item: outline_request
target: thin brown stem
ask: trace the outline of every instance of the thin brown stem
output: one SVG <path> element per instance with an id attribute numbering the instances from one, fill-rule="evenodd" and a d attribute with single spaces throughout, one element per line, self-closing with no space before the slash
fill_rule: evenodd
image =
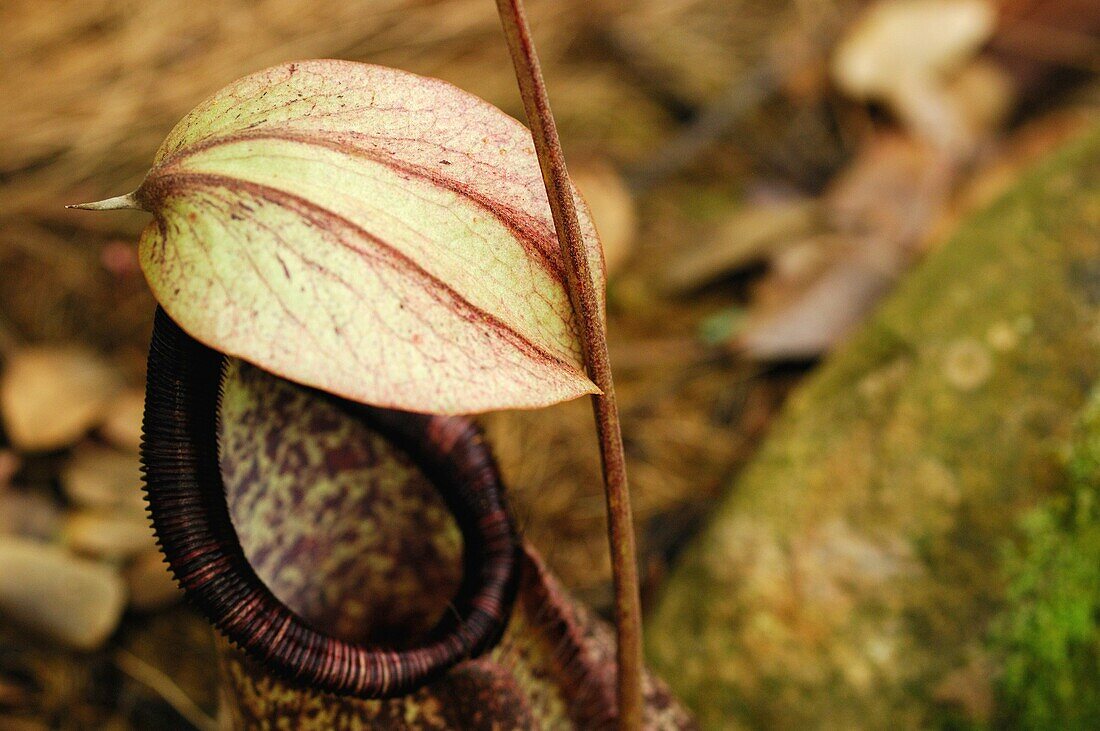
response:
<path id="1" fill-rule="evenodd" d="M 120 649 L 115 654 L 115 663 L 124 673 L 153 690 L 199 731 L 217 731 L 222 727 L 217 721 L 209 716 L 166 674 L 128 651 Z"/>
<path id="2" fill-rule="evenodd" d="M 618 672 L 618 723 L 620 729 L 641 729 L 643 710 L 642 683 L 641 618 L 635 544 L 621 431 L 608 352 L 601 299 L 592 278 L 585 242 L 579 223 L 572 188 L 522 0 L 497 0 L 498 10 L 509 47 L 542 172 L 567 272 L 568 290 L 581 331 L 587 374 L 603 393 L 592 397 L 605 484 L 612 569 L 614 577 Z"/>

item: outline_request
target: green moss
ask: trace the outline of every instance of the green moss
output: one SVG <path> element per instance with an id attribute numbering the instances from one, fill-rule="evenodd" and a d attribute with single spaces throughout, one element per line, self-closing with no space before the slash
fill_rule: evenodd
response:
<path id="1" fill-rule="evenodd" d="M 1022 520 L 1023 543 L 1007 550 L 1004 570 L 1008 579 L 1007 606 L 994 626 L 993 645 L 1003 659 L 999 690 L 1002 720 L 1008 725 L 1033 729 L 1087 729 L 1100 727 L 1100 393 L 1097 389 L 1084 415 L 1067 462 L 1067 492 L 1028 513 Z"/>

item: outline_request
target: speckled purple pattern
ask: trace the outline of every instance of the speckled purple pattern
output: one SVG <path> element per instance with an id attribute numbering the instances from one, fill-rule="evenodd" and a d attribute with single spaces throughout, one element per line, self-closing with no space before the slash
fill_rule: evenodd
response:
<path id="1" fill-rule="evenodd" d="M 278 599 L 310 623 L 343 640 L 402 648 L 417 643 L 441 619 L 463 578 L 461 533 L 443 498 L 405 452 L 394 448 L 383 435 L 330 399 L 233 358 L 226 360 L 218 422 L 219 460 L 230 515 L 245 554 L 256 573 Z"/>
<path id="2" fill-rule="evenodd" d="M 220 470 L 215 435 L 223 357 L 187 336 L 162 310 L 157 310 L 150 353 L 142 454 L 150 510 L 157 535 L 174 575 L 192 600 L 230 641 L 283 677 L 319 690 L 372 698 L 400 695 L 422 686 L 463 659 L 481 654 L 499 638 L 514 596 L 519 549 L 512 522 L 505 508 L 496 469 L 476 427 L 466 419 L 410 414 L 340 403 L 408 454 L 439 491 L 464 534 L 464 581 L 453 601 L 453 612 L 446 613 L 426 644 L 401 650 L 365 646 L 320 632 L 277 599 L 257 575 L 245 555 L 230 518 Z"/>

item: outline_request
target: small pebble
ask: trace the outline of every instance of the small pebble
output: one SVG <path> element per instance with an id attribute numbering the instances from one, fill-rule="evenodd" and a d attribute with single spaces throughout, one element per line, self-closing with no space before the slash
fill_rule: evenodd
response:
<path id="1" fill-rule="evenodd" d="M 59 547 L 8 536 L 0 536 L 0 615 L 69 647 L 89 651 L 101 645 L 116 630 L 126 603 L 126 589 L 120 577 L 106 565 L 73 556 Z"/>
<path id="2" fill-rule="evenodd" d="M 77 506 L 100 509 L 113 509 L 140 514 L 144 514 L 145 504 L 141 486 L 140 464 L 137 454 L 130 452 L 123 452 L 92 444 L 85 444 L 78 447 L 62 473 L 61 480 L 66 496 Z"/>
<path id="3" fill-rule="evenodd" d="M 100 432 L 106 440 L 119 448 L 136 451 L 140 448 L 144 407 L 144 390 L 131 388 L 123 391 L 109 404 Z"/>
<path id="4" fill-rule="evenodd" d="M 58 533 L 61 523 L 60 511 L 55 501 L 49 497 L 39 492 L 9 488 L 0 490 L 0 534 L 4 534 L 51 541 Z"/>
<path id="5" fill-rule="evenodd" d="M 114 370 L 96 354 L 82 348 L 45 346 L 28 348 L 14 353 L 0 379 L 0 410 L 8 436 L 17 449 L 25 451 L 46 451 L 68 446 L 99 422 L 109 401 L 118 390 L 119 380 Z"/>
<path id="6" fill-rule="evenodd" d="M 619 173 L 607 161 L 591 160 L 571 167 L 571 176 L 576 187 L 582 192 L 600 237 L 603 248 L 607 275 L 611 276 L 618 272 L 632 253 L 636 244 L 637 221 L 636 206 L 629 189 Z"/>
<path id="7" fill-rule="evenodd" d="M 105 513 L 94 511 L 79 511 L 68 516 L 62 530 L 64 543 L 72 552 L 108 560 L 125 560 L 155 549 L 155 540 L 149 520 L 143 516 Z"/>

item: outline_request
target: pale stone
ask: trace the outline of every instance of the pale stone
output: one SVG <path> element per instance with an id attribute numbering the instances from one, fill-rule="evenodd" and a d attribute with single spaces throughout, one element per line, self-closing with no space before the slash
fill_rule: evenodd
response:
<path id="1" fill-rule="evenodd" d="M 94 353 L 78 347 L 43 346 L 24 349 L 15 353 L 0 379 L 0 411 L 9 437 L 16 448 L 27 451 L 58 449 L 71 444 L 100 420 L 109 401 L 118 389 L 118 377 L 114 370 Z"/>
<path id="2" fill-rule="evenodd" d="M 637 214 L 634 200 L 622 177 L 610 164 L 600 161 L 589 161 L 570 167 L 571 178 L 584 197 L 588 205 L 603 246 L 606 271 L 609 276 L 618 271 L 634 249 L 637 226 Z"/>
<path id="3" fill-rule="evenodd" d="M 148 519 L 139 515 L 113 514 L 90 511 L 81 511 L 68 515 L 63 530 L 64 542 L 73 552 L 110 560 L 125 560 L 150 550 L 155 550 L 155 538 Z"/>
<path id="4" fill-rule="evenodd" d="M 66 495 L 74 504 L 83 507 L 105 509 L 117 509 L 121 511 L 143 513 L 145 506 L 141 485 L 140 463 L 136 453 L 123 452 L 87 443 L 77 448 L 61 475 L 61 482 Z"/>
<path id="5" fill-rule="evenodd" d="M 108 406 L 104 421 L 100 430 L 105 439 L 117 447 L 135 451 L 140 448 L 142 433 L 142 424 L 144 409 L 144 390 L 135 388 L 123 390 Z"/>
<path id="6" fill-rule="evenodd" d="M 0 536 L 0 615 L 69 647 L 88 651 L 99 646 L 115 631 L 125 606 L 126 590 L 119 576 L 110 568 L 96 562 L 78 558 L 58 547 L 17 538 Z"/>
<path id="7" fill-rule="evenodd" d="M 56 502 L 41 493 L 0 487 L 0 534 L 4 534 L 44 540 L 52 539 L 57 533 L 60 525 L 60 512 Z"/>
<path id="8" fill-rule="evenodd" d="M 865 98 L 889 96 L 912 79 L 939 76 L 959 67 L 977 51 L 993 32 L 997 13 L 990 0 L 887 0 L 870 6 L 837 47 L 832 62 L 832 75 L 839 86 L 850 94 Z"/>

